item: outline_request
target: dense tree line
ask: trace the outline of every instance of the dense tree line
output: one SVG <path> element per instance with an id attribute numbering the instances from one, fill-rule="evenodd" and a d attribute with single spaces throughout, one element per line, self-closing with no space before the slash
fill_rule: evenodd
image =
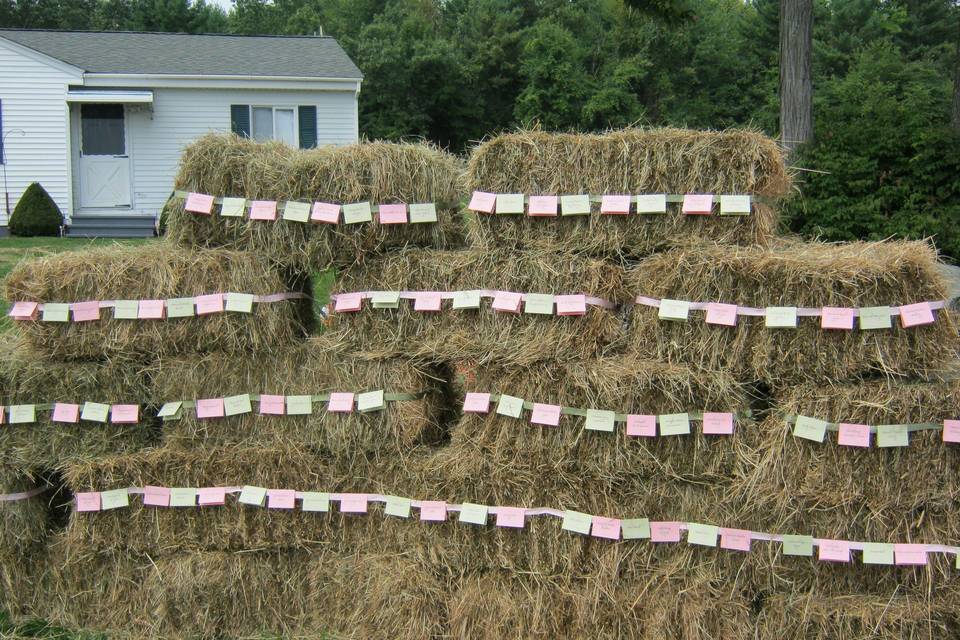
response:
<path id="1" fill-rule="evenodd" d="M 459 152 L 489 133 L 534 122 L 547 129 L 598 130 L 632 124 L 707 127 L 752 126 L 777 136 L 780 132 L 780 0 L 236 0 L 228 13 L 199 0 L 0 0 L 0 22 L 3 26 L 287 34 L 335 35 L 367 76 L 361 94 L 361 129 L 366 136 L 379 138 L 424 137 Z M 815 0 L 813 15 L 814 142 L 800 147 L 791 161 L 800 167 L 819 171 L 800 173 L 800 186 L 806 197 L 790 205 L 787 223 L 795 230 L 832 239 L 936 235 L 941 248 L 960 257 L 960 144 L 950 119 L 960 126 L 960 98 L 954 80 L 960 68 L 960 11 L 955 0 Z"/>

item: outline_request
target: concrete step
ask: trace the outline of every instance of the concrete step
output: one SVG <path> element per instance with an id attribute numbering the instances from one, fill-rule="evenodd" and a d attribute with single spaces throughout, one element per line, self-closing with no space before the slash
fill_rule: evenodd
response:
<path id="1" fill-rule="evenodd" d="M 111 238 L 126 238 L 153 237 L 155 230 L 155 218 L 148 216 L 114 215 L 77 215 L 72 218 L 67 237 L 90 238 L 98 237 Z"/>

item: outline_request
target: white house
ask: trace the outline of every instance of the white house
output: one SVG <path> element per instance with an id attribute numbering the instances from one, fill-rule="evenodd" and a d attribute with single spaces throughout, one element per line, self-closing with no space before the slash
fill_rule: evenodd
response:
<path id="1" fill-rule="evenodd" d="M 0 230 L 6 231 L 7 220 L 23 190 L 32 182 L 40 182 L 70 220 L 70 235 L 136 236 L 152 234 L 159 211 L 170 194 L 179 157 L 185 145 L 206 132 L 230 130 L 255 139 L 275 139 L 303 148 L 327 144 L 346 144 L 358 141 L 358 96 L 363 75 L 332 37 L 289 37 L 110 32 L 82 32 L 0 29 L 0 158 L 5 198 L 0 204 Z"/>

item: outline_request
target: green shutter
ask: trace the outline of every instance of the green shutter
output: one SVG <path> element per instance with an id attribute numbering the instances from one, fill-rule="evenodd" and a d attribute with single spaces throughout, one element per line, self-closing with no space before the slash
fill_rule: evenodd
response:
<path id="1" fill-rule="evenodd" d="M 231 105 L 230 109 L 231 119 L 231 131 L 239 136 L 247 138 L 251 138 L 250 113 L 250 109 L 249 105 Z"/>
<path id="2" fill-rule="evenodd" d="M 299 145 L 301 149 L 308 149 L 316 147 L 317 143 L 317 119 L 316 106 L 312 105 L 301 105 L 299 108 Z"/>

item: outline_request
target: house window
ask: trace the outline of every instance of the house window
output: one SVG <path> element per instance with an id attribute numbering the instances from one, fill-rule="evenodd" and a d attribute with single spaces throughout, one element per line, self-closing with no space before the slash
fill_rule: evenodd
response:
<path id="1" fill-rule="evenodd" d="M 296 115 L 294 109 L 289 107 L 274 107 L 252 106 L 252 138 L 258 141 L 277 140 L 295 147 L 297 146 Z"/>

